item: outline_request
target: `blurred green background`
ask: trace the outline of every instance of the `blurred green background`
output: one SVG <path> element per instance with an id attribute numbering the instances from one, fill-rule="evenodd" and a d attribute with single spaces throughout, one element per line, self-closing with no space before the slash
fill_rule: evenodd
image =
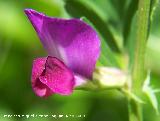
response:
<path id="1" fill-rule="evenodd" d="M 106 66 L 116 66 L 124 69 L 128 68 L 127 59 L 128 57 L 132 58 L 134 41 L 135 19 L 136 15 L 133 14 L 137 4 L 137 0 L 134 2 L 131 0 L 33 0 L 0 0 L 0 95 L 0 121 L 15 121 L 19 120 L 24 121 L 50 121 L 54 120 L 63 121 L 98 121 L 96 120 L 105 121 L 128 121 L 127 99 L 121 93 L 115 90 L 104 91 L 98 92 L 76 91 L 70 96 L 66 96 L 54 95 L 48 98 L 44 99 L 35 96 L 32 90 L 30 78 L 31 78 L 32 61 L 34 58 L 47 55 L 38 38 L 32 26 L 25 15 L 23 10 L 26 8 L 31 8 L 44 13 L 50 16 L 67 18 L 76 17 L 86 17 L 93 23 L 101 35 L 102 43 L 102 53 L 100 59 Z M 152 70 L 151 77 L 153 87 L 160 88 L 160 48 L 159 50 L 160 42 L 160 6 L 159 2 L 153 16 L 153 20 L 150 27 L 151 29 L 151 33 L 149 37 L 147 48 L 146 61 L 146 69 Z M 64 117 L 55 119 L 51 117 L 46 118 L 42 117 L 29 118 L 12 116 L 11 118 L 3 117 L 10 114 L 15 115 L 13 114 L 20 115 L 33 114 L 38 115 L 40 114 L 57 115 L 61 114 L 66 115 L 85 115 L 85 117 L 77 118 L 79 117 L 72 118 L 70 117 L 66 118 Z M 160 121 L 160 116 L 157 116 L 151 105 L 147 103 L 144 108 L 144 121 Z M 117 50 L 113 43 L 114 40 L 121 52 L 117 52 Z M 160 94 L 157 93 L 158 100 L 160 104 Z M 125 40 L 128 44 L 123 44 Z"/>

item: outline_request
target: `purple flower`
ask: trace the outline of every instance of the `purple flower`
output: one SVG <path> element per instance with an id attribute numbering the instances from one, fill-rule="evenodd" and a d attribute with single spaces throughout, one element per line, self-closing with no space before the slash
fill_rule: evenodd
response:
<path id="1" fill-rule="evenodd" d="M 31 22 L 37 33 L 44 47 L 47 51 L 49 56 L 47 57 L 39 58 L 35 59 L 33 63 L 32 74 L 32 87 L 37 96 L 45 97 L 55 93 L 63 95 L 67 95 L 71 94 L 74 88 L 84 82 L 88 79 L 92 79 L 92 74 L 95 68 L 95 65 L 100 53 L 100 41 L 98 36 L 95 30 L 83 21 L 79 19 L 63 19 L 50 17 L 46 16 L 42 13 L 39 13 L 34 10 L 30 9 L 26 9 L 25 12 Z"/>

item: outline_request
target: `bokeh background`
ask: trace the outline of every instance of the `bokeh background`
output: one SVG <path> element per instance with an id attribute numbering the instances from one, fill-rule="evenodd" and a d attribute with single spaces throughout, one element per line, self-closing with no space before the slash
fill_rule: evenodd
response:
<path id="1" fill-rule="evenodd" d="M 118 63 L 120 68 L 125 69 L 127 66 L 127 60 L 126 53 L 128 52 L 131 58 L 133 54 L 132 47 L 134 42 L 134 30 L 136 29 L 134 17 L 132 14 L 137 5 L 135 0 L 135 4 L 132 0 L 33 0 L 0 0 L 0 121 L 50 121 L 54 120 L 63 121 L 98 121 L 96 120 L 105 121 L 128 121 L 128 116 L 127 101 L 123 94 L 116 90 L 112 90 L 97 92 L 80 91 L 76 90 L 72 95 L 66 96 L 54 95 L 48 98 L 44 99 L 38 97 L 33 93 L 30 80 L 31 76 L 32 62 L 34 58 L 47 55 L 38 38 L 33 28 L 25 15 L 23 10 L 26 8 L 31 8 L 44 13 L 50 16 L 68 18 L 75 17 L 77 18 L 82 17 L 86 17 L 93 22 L 106 41 L 113 39 L 111 35 L 115 38 L 116 42 L 123 52 L 123 54 L 114 51 L 114 47 L 107 43 L 102 43 L 103 57 L 103 61 L 109 66 L 114 66 Z M 147 47 L 146 62 L 146 69 L 151 69 L 151 77 L 153 88 L 160 88 L 160 21 L 160 4 L 158 4 L 154 14 L 152 23 L 150 27 L 151 29 Z M 77 117 L 73 118 L 69 117 L 64 119 L 64 117 L 55 119 L 56 118 L 32 117 L 28 118 L 24 117 L 19 118 L 19 117 L 4 118 L 3 115 L 20 115 L 33 114 L 38 115 L 40 114 L 57 115 L 61 114 L 66 115 L 76 115 L 74 116 L 82 115 L 81 119 Z M 159 117 L 148 102 L 144 108 L 144 121 L 160 121 L 160 115 Z M 127 40 L 133 40 L 128 42 L 126 45 L 126 49 L 124 49 L 124 38 Z M 157 93 L 158 100 L 160 104 L 160 94 Z M 131 29 L 127 26 L 132 23 Z M 133 19 L 131 22 L 131 16 Z"/>

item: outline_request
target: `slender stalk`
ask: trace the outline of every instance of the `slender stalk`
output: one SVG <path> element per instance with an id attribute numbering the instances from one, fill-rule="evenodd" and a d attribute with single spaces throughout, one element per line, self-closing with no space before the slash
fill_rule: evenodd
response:
<path id="1" fill-rule="evenodd" d="M 142 111 L 142 105 L 141 104 L 136 102 L 135 100 L 129 99 L 129 103 L 128 107 L 129 111 L 129 121 L 142 121 L 143 120 Z"/>
<path id="2" fill-rule="evenodd" d="M 145 60 L 145 53 L 147 40 L 149 25 L 150 7 L 151 0 L 139 0 L 138 6 L 138 10 L 137 27 L 136 41 L 135 50 L 134 61 L 132 73 L 132 81 L 133 79 L 131 91 L 135 93 L 135 94 L 140 96 L 142 92 L 141 93 L 142 84 L 144 80 L 145 76 L 144 66 Z M 142 105 L 135 101 L 131 99 L 129 99 L 129 120 L 132 121 L 141 121 L 143 120 L 142 113 Z"/>
<path id="3" fill-rule="evenodd" d="M 149 20 L 150 10 L 150 6 L 151 0 L 139 0 L 138 11 L 137 29 L 136 42 L 135 50 L 134 61 L 132 77 L 133 77 L 132 79 L 134 80 L 133 85 L 134 90 L 141 89 L 143 81 L 144 81 L 145 76 L 144 71 L 145 55 L 146 46 L 148 34 L 149 26 Z"/>

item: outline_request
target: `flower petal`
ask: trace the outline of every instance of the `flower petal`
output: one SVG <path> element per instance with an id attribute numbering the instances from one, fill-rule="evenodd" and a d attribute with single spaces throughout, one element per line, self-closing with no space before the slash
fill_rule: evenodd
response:
<path id="1" fill-rule="evenodd" d="M 34 59 L 32 70 L 32 80 L 31 78 L 32 82 L 32 87 L 36 95 L 41 97 L 45 97 L 50 95 L 54 93 L 45 85 L 39 80 L 40 75 L 41 75 L 45 68 L 46 59 L 48 58 L 45 57 L 43 58 L 39 58 L 35 60 Z"/>
<path id="2" fill-rule="evenodd" d="M 25 12 L 35 29 L 39 36 L 41 40 L 41 41 L 48 52 L 50 56 L 56 57 L 62 61 L 75 73 L 88 78 L 92 78 L 92 73 L 95 67 L 95 65 L 100 53 L 100 41 L 97 34 L 94 29 L 90 27 L 90 26 L 79 19 L 68 19 L 53 18 L 46 16 L 43 14 L 30 9 L 26 9 Z"/>
<path id="3" fill-rule="evenodd" d="M 76 87 L 84 85 L 89 81 L 87 79 L 79 75 L 74 75 L 75 80 L 75 84 L 74 87 Z"/>
<path id="4" fill-rule="evenodd" d="M 54 93 L 60 94 L 63 95 L 68 95 L 72 93 L 74 86 L 75 82 L 74 81 L 74 77 L 71 71 L 65 66 L 63 62 L 62 62 L 58 59 L 54 57 L 49 56 L 46 58 L 39 58 L 35 60 L 33 64 L 32 75 L 32 85 L 33 89 L 37 95 L 42 97 L 44 96 L 48 96 Z"/>

